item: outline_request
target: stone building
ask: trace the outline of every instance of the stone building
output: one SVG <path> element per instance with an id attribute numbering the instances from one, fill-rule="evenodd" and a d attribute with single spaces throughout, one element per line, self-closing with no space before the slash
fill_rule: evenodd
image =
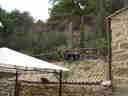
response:
<path id="1" fill-rule="evenodd" d="M 112 35 L 110 35 L 112 39 L 111 40 L 111 44 L 112 60 L 112 75 L 113 85 L 116 89 L 117 88 L 121 90 L 124 90 L 124 88 L 127 89 L 126 92 L 128 92 L 128 12 L 128 8 L 124 8 L 122 9 L 121 9 L 117 11 L 113 14 L 107 17 L 108 25 L 108 32 Z M 124 96 L 126 95 L 121 95 Z"/>

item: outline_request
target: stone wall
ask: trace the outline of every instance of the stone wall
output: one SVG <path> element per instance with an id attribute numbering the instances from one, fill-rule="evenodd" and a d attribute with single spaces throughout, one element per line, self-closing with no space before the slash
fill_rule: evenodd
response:
<path id="1" fill-rule="evenodd" d="M 76 81 L 83 82 L 83 81 L 88 82 L 105 81 L 106 81 L 105 69 L 104 69 L 107 64 L 104 61 L 98 60 L 94 61 L 92 62 L 94 63 L 87 63 L 89 64 L 85 66 L 85 62 L 79 66 L 77 66 L 79 68 L 80 66 L 80 69 L 76 70 L 76 75 L 79 77 L 73 76 L 73 79 L 70 81 L 74 80 L 78 80 Z M 94 86 L 96 85 L 91 85 L 81 84 L 77 84 L 71 85 L 63 84 L 62 93 L 63 91 L 62 96 L 111 96 L 111 88 L 106 88 L 100 85 Z M 33 83 L 32 84 L 28 83 L 22 82 L 21 81 L 19 89 L 21 91 L 19 92 L 20 96 L 58 96 L 58 95 L 59 87 L 58 89 L 59 84 L 51 84 Z M 0 79 L 0 96 L 14 96 L 14 93 L 15 81 L 10 81 L 6 78 L 2 79 Z M 87 72 L 84 72 L 85 70 Z M 75 66 L 77 65 L 73 65 Z M 82 71 L 83 69 L 84 71 Z M 33 82 L 35 82 L 34 80 Z"/>
<path id="2" fill-rule="evenodd" d="M 112 66 L 113 78 L 113 82 L 115 87 L 124 86 L 128 85 L 128 10 L 124 10 L 126 11 L 123 11 L 117 15 L 112 17 L 111 20 L 112 18 L 111 22 L 112 36 Z"/>
<path id="3" fill-rule="evenodd" d="M 15 86 L 13 85 L 15 85 L 13 81 L 8 81 L 5 77 L 4 79 L 0 79 L 0 96 L 14 96 L 14 90 Z"/>
<path id="4" fill-rule="evenodd" d="M 62 90 L 62 96 L 112 96 L 112 92 L 111 88 L 100 86 L 102 85 L 90 85 L 92 86 L 88 85 L 66 85 L 68 84 L 64 85 L 63 83 Z M 18 88 L 19 88 L 19 96 L 60 96 L 58 95 L 59 91 L 59 84 L 48 84 L 36 83 L 32 83 L 20 82 L 20 84 Z M 10 81 L 5 81 L 5 79 L 0 81 L 0 96 L 14 96 L 14 82 Z"/>
<path id="5" fill-rule="evenodd" d="M 109 88 L 105 88 L 101 86 L 95 86 L 91 85 L 93 86 L 83 85 L 63 85 L 62 92 L 62 96 L 112 96 L 112 90 Z M 59 90 L 58 86 L 60 85 L 54 84 L 55 85 L 51 84 L 34 84 L 22 83 L 20 89 L 20 96 L 59 96 L 58 94 Z"/>
<path id="6" fill-rule="evenodd" d="M 85 67 L 85 62 L 76 66 L 75 64 L 71 66 L 73 68 L 69 68 L 69 64 L 67 64 L 68 66 L 66 66 L 67 68 L 75 70 L 75 74 L 73 75 L 72 76 L 69 80 L 75 82 L 76 79 L 76 82 L 93 82 L 102 81 L 106 81 L 106 73 L 105 69 L 107 65 L 105 62 L 98 59 L 99 60 L 90 61 L 89 59 L 88 63 L 86 59 L 86 65 Z M 105 87 L 98 85 L 100 86 L 91 85 L 91 86 L 83 84 L 78 85 L 70 85 L 64 84 L 63 87 L 62 92 L 63 90 L 63 95 L 61 96 L 102 96 L 106 95 L 107 96 L 111 96 L 111 89 L 109 88 L 103 88 Z M 20 91 L 20 96 L 58 96 L 58 95 L 59 87 L 58 89 L 59 84 L 50 84 L 34 83 L 32 84 L 21 82 Z M 14 93 L 15 81 L 9 81 L 8 78 L 3 78 L 5 79 L 0 79 L 0 96 L 14 96 Z M 26 79 L 25 78 L 27 77 L 23 76 L 21 79 L 19 75 L 19 78 L 17 79 L 22 80 L 27 80 L 32 82 L 32 78 L 31 77 L 33 73 Z M 33 82 L 38 82 L 34 79 L 38 77 L 34 77 L 33 80 Z M 16 78 L 13 78 L 9 80 L 13 80 Z M 73 72 L 71 71 L 70 71 L 71 73 Z M 49 79 L 49 80 L 53 81 L 50 79 Z M 76 63 L 78 63 L 77 61 Z M 78 69 L 75 69 L 76 68 Z"/>

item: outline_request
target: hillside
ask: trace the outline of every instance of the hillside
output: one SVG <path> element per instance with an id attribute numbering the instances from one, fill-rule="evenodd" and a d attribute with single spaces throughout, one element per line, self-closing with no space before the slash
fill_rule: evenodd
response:
<path id="1" fill-rule="evenodd" d="M 103 61 L 99 59 L 95 60 L 85 60 L 81 61 L 67 62 L 68 61 L 57 63 L 60 65 L 62 65 L 70 69 L 70 71 L 66 73 L 65 72 L 63 76 L 65 77 L 62 79 L 66 80 L 81 81 L 94 82 L 104 80 L 106 80 L 106 74 L 105 70 L 106 70 L 105 68 L 107 67 L 105 67 L 107 63 L 106 63 Z"/>

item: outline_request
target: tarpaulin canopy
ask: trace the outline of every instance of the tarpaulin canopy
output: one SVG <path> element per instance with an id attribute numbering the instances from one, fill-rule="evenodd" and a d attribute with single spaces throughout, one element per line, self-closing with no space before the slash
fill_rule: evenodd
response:
<path id="1" fill-rule="evenodd" d="M 31 56 L 26 55 L 22 53 L 16 51 L 8 48 L 0 48 L 0 66 L 9 66 L 15 68 L 22 68 L 36 70 L 34 69 L 44 70 L 42 69 L 46 70 L 44 69 L 49 70 L 64 71 L 69 71 L 67 70 L 69 69 L 61 67 L 50 63 L 36 58 Z"/>
<path id="2" fill-rule="evenodd" d="M 15 82 L 16 80 L 15 87 L 15 96 L 19 96 L 18 83 L 18 73 L 17 69 L 30 70 L 36 71 L 41 70 L 39 71 L 44 70 L 54 70 L 59 71 L 60 78 L 59 82 L 60 80 L 59 89 L 59 96 L 62 96 L 62 71 L 68 71 L 68 69 L 66 68 L 61 67 L 50 63 L 36 58 L 31 56 L 26 55 L 22 53 L 16 51 L 8 48 L 0 48 L 0 67 L 5 67 L 9 68 L 16 69 L 16 78 Z"/>

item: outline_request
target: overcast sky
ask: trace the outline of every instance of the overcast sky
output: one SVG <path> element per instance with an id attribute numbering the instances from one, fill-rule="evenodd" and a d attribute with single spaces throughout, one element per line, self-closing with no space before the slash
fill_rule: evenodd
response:
<path id="1" fill-rule="evenodd" d="M 48 12 L 48 7 L 50 7 L 50 3 L 49 5 L 48 2 L 50 0 L 0 0 L 0 6 L 1 4 L 2 8 L 8 10 L 6 11 L 10 11 L 16 9 L 20 10 L 21 12 L 26 11 L 27 11 L 31 14 L 30 15 L 34 17 L 34 19 L 39 20 L 37 19 L 45 20 L 49 17 Z"/>

